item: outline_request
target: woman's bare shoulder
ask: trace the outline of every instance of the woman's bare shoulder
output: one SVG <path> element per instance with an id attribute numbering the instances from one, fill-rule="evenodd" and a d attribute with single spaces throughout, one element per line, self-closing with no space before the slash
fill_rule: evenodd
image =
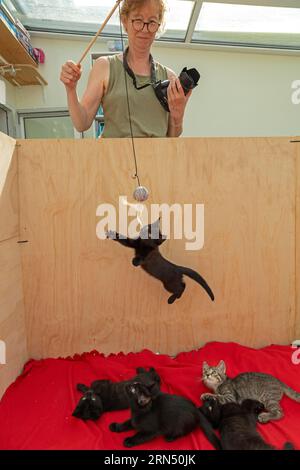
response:
<path id="1" fill-rule="evenodd" d="M 109 57 L 107 56 L 102 56 L 98 58 L 97 58 L 94 63 L 94 67 L 100 70 L 100 69 L 104 71 L 109 69 Z"/>
<path id="2" fill-rule="evenodd" d="M 104 65 L 109 66 L 110 61 L 117 59 L 121 61 L 122 61 L 122 54 L 115 54 L 111 55 L 107 55 L 101 56 L 95 60 L 95 64 L 98 64 L 104 66 Z"/>
<path id="3" fill-rule="evenodd" d="M 103 91 L 105 95 L 105 93 L 107 89 L 109 80 L 110 68 L 110 64 L 109 57 L 107 56 L 102 56 L 98 58 L 94 61 L 93 68 L 93 75 L 94 79 L 98 82 L 100 81 L 102 82 L 104 87 Z"/>

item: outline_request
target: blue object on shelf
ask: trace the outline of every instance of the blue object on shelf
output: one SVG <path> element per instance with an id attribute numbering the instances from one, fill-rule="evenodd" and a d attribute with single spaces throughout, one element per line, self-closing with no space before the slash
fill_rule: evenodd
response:
<path id="1" fill-rule="evenodd" d="M 11 32 L 16 36 L 17 32 L 17 30 L 15 26 L 9 19 L 5 14 L 5 13 L 0 10 L 0 17 Z"/>

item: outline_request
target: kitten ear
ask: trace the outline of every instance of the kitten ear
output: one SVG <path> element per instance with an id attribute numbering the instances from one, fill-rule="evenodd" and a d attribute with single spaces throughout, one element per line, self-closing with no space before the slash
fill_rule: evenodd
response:
<path id="1" fill-rule="evenodd" d="M 203 363 L 202 370 L 204 372 L 208 370 L 209 368 L 209 367 L 208 363 L 204 361 Z"/>
<path id="2" fill-rule="evenodd" d="M 142 367 L 138 367 L 137 369 L 136 367 L 136 373 L 138 374 L 147 372 L 146 371 L 146 369 Z"/>
<path id="3" fill-rule="evenodd" d="M 89 386 L 88 388 L 86 385 L 79 383 L 76 387 L 78 391 L 82 392 L 83 394 L 89 390 Z"/>
<path id="4" fill-rule="evenodd" d="M 217 368 L 218 369 L 220 373 L 225 374 L 226 374 L 226 366 L 224 361 L 222 360 L 221 360 L 218 365 Z"/>
<path id="5" fill-rule="evenodd" d="M 151 367 L 150 370 L 150 372 L 152 376 L 156 383 L 160 384 L 161 382 L 160 376 L 159 375 L 153 367 Z"/>

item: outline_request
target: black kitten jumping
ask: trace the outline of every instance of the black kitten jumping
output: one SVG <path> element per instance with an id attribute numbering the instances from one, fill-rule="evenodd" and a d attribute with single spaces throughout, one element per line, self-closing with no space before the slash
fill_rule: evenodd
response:
<path id="1" fill-rule="evenodd" d="M 84 394 L 79 401 L 72 415 L 83 420 L 96 420 L 101 416 L 103 412 L 118 410 L 129 408 L 129 400 L 125 388 L 128 385 L 137 380 L 142 380 L 150 386 L 159 390 L 160 384 L 160 378 L 153 367 L 148 371 L 143 368 L 137 368 L 136 371 L 138 375 L 129 380 L 118 382 L 112 382 L 109 380 L 97 380 L 93 382 L 89 388 L 83 384 L 77 384 L 77 390 L 82 392 Z"/>
<path id="2" fill-rule="evenodd" d="M 187 275 L 201 285 L 210 297 L 213 302 L 215 296 L 207 283 L 201 275 L 195 271 L 186 267 L 175 265 L 163 257 L 159 251 L 159 247 L 167 238 L 160 233 L 159 226 L 153 230 L 154 225 L 159 224 L 159 220 L 154 223 L 143 227 L 138 238 L 134 239 L 129 238 L 112 231 L 107 232 L 107 237 L 115 240 L 124 246 L 135 249 L 135 256 L 132 260 L 133 266 L 141 266 L 147 273 L 160 280 L 163 284 L 166 290 L 173 294 L 168 298 L 168 303 L 171 304 L 177 299 L 181 297 L 185 289 L 185 284 L 183 280 L 183 275 Z M 156 235 L 155 230 L 158 236 L 152 236 Z"/>
<path id="3" fill-rule="evenodd" d="M 198 427 L 202 428 L 205 434 L 208 439 L 216 449 L 220 449 L 220 444 L 219 440 L 216 436 L 210 423 L 207 419 L 191 401 L 183 397 L 160 392 L 160 390 L 141 381 L 134 383 L 125 386 L 128 395 L 131 412 L 131 418 L 123 423 L 111 423 L 110 430 L 114 432 L 121 432 L 134 429 L 137 432 L 132 436 L 124 440 L 124 447 L 132 447 L 149 441 L 158 436 L 163 435 L 168 443 L 191 432 Z"/>

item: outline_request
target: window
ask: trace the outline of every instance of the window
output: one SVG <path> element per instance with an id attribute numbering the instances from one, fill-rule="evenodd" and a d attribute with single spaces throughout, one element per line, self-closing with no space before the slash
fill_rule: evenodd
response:
<path id="1" fill-rule="evenodd" d="M 68 32 L 89 33 L 95 33 L 103 22 L 115 4 L 115 0 L 43 0 L 39 1 L 33 0 L 12 0 L 7 2 L 15 13 L 26 27 L 33 30 L 40 30 L 47 31 L 52 30 Z M 166 16 L 166 22 L 167 28 L 164 37 L 175 39 L 184 39 L 191 15 L 195 2 L 194 0 L 170 0 L 170 8 Z M 102 34 L 105 36 L 120 36 L 120 22 L 117 8 L 104 29 Z"/>
<path id="2" fill-rule="evenodd" d="M 51 112 L 33 112 L 19 113 L 19 117 L 21 125 L 21 131 L 25 139 L 37 139 L 41 138 L 54 139 L 72 138 L 76 137 L 73 125 L 70 117 L 67 111 L 63 111 L 57 112 L 53 111 Z"/>
<path id="3" fill-rule="evenodd" d="M 1 107 L 0 108 L 0 132 L 4 133 L 8 135 L 9 135 L 8 117 L 8 114 L 6 110 Z"/>
<path id="4" fill-rule="evenodd" d="M 228 43 L 250 44 L 264 46 L 274 46 L 290 48 L 300 48 L 300 8 L 295 8 L 277 7 L 234 4 L 203 2 L 203 3 L 193 36 L 193 41 L 210 41 Z"/>
<path id="5" fill-rule="evenodd" d="M 166 26 L 165 31 L 158 40 L 199 44 L 216 44 L 236 46 L 280 48 L 281 49 L 300 50 L 300 0 L 206 0 L 167 0 Z M 94 35 L 115 4 L 115 0 L 2 0 L 10 10 L 30 31 L 53 31 L 61 33 Z M 120 38 L 120 23 L 117 9 L 105 27 L 101 35 L 107 38 Z"/>
<path id="6" fill-rule="evenodd" d="M 10 109 L 6 106 L 2 104 L 0 104 L 0 132 L 2 132 L 12 137 L 16 137 L 16 132 L 14 120 L 14 116 L 12 110 Z"/>

